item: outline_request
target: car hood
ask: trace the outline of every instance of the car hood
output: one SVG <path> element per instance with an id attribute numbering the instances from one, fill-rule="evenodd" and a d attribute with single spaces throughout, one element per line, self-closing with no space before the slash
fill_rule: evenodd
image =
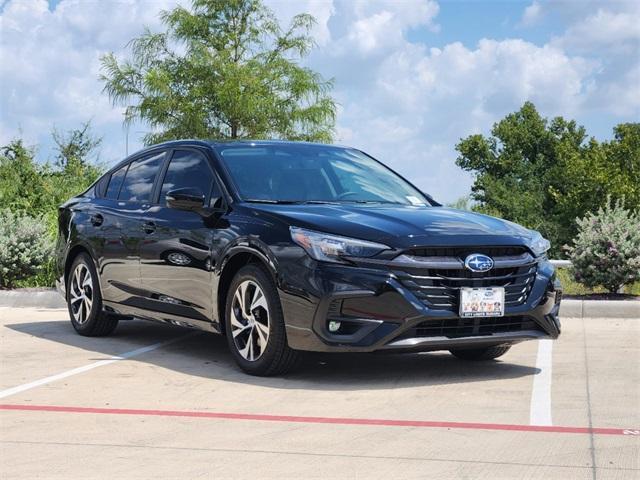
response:
<path id="1" fill-rule="evenodd" d="M 532 236 L 533 232 L 517 224 L 486 215 L 443 207 L 429 207 L 390 205 L 355 205 L 349 204 L 293 205 L 250 204 L 252 210 L 291 225 L 328 233 L 384 243 L 392 248 L 405 248 L 434 245 L 459 246 L 470 245 L 525 245 Z"/>

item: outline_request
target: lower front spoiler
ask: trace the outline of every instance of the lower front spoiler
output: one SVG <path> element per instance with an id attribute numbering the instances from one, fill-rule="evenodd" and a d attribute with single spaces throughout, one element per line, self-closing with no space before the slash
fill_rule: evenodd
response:
<path id="1" fill-rule="evenodd" d="M 512 345 L 523 341 L 539 339 L 552 338 L 544 332 L 535 330 L 530 331 L 508 332 L 483 336 L 477 336 L 450 338 L 442 336 L 438 337 L 420 338 L 406 338 L 389 342 L 378 349 L 378 351 L 418 352 L 472 348 L 481 348 L 507 344 Z"/>

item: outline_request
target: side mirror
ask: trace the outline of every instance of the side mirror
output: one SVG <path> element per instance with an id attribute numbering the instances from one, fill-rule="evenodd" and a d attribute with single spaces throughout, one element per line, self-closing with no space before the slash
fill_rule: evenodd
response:
<path id="1" fill-rule="evenodd" d="M 194 211 L 201 210 L 204 206 L 205 196 L 199 188 L 181 188 L 179 189 L 171 190 L 166 195 L 166 202 L 168 207 L 181 210 Z"/>

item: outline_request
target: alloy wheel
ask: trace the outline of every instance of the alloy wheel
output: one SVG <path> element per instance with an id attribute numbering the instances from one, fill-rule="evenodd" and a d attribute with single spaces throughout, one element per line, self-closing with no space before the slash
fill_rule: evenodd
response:
<path id="1" fill-rule="evenodd" d="M 270 316 L 266 298 L 263 291 L 258 284 L 250 280 L 246 280 L 239 284 L 234 295 L 230 314 L 232 335 L 236 347 L 241 356 L 248 361 L 255 361 L 262 356 L 268 344 Z"/>
<path id="2" fill-rule="evenodd" d="M 74 271 L 69 287 L 71 310 L 75 321 L 79 324 L 84 324 L 90 316 L 93 303 L 94 293 L 92 277 L 88 267 L 83 263 L 79 263 Z"/>

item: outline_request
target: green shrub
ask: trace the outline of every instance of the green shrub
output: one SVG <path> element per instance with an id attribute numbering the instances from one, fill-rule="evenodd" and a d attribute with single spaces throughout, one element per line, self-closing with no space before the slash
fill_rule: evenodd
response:
<path id="1" fill-rule="evenodd" d="M 46 226 L 42 220 L 17 214 L 3 209 L 0 213 L 0 288 L 10 288 L 15 286 L 17 282 L 38 274 L 51 256 L 53 248 Z"/>
<path id="2" fill-rule="evenodd" d="M 583 218 L 577 220 L 579 231 L 571 246 L 566 249 L 572 262 L 575 280 L 589 287 L 603 286 L 610 292 L 618 292 L 626 285 L 640 280 L 640 214 L 625 209 L 623 204 L 618 200 L 613 206 L 608 198 L 605 207 L 599 209 L 597 213 L 589 213 Z"/>

